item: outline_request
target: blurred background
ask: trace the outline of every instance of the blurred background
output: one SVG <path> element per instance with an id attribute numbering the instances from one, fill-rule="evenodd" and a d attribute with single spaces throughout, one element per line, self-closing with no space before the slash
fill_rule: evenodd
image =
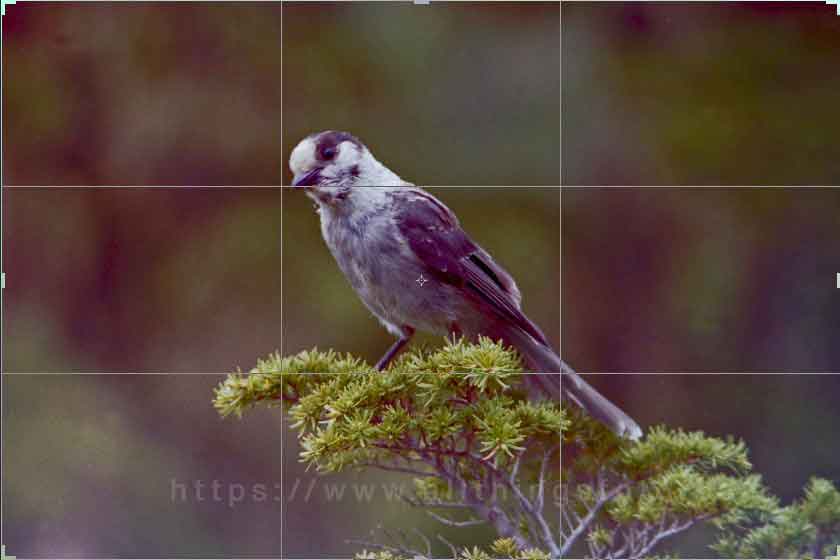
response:
<path id="1" fill-rule="evenodd" d="M 209 401 L 223 374 L 278 349 L 287 354 L 318 345 L 377 359 L 392 340 L 357 300 L 323 243 L 312 204 L 301 192 L 266 188 L 185 188 L 189 185 L 278 185 L 290 181 L 285 160 L 298 139 L 317 129 L 352 130 L 405 179 L 436 185 L 554 185 L 559 182 L 559 72 L 559 4 L 433 4 L 429 6 L 390 3 L 285 5 L 267 4 L 27 3 L 8 6 L 3 24 L 4 185 L 81 185 L 85 188 L 3 188 L 3 372 L 3 389 L 3 493 L 3 537 L 9 553 L 22 557 L 338 557 L 359 550 L 344 539 L 365 537 L 378 523 L 434 531 L 429 519 L 388 497 L 383 489 L 406 479 L 353 474 L 322 478 L 297 463 L 298 443 L 277 410 L 255 410 L 241 421 L 219 419 Z M 840 190 L 563 189 L 485 188 L 432 188 L 460 217 L 466 230 L 517 278 L 525 308 L 571 364 L 584 372 L 835 372 L 840 370 L 840 292 L 834 285 L 840 266 Z M 569 3 L 563 6 L 563 180 L 568 184 L 753 183 L 837 183 L 836 104 L 837 16 L 826 5 Z M 588 378 L 647 426 L 658 422 L 744 438 L 765 481 L 784 500 L 794 499 L 811 474 L 840 481 L 840 456 L 835 447 L 840 376 L 601 376 Z M 708 557 L 703 531 L 676 543 L 684 556 Z M 200 375 L 33 375 L 44 372 L 204 373 Z M 455 543 L 485 542 L 487 533 L 462 529 L 447 536 Z M 176 187 L 108 189 L 95 186 L 146 184 Z M 374 482 L 373 495 L 356 498 L 357 485 Z M 434 337 L 420 337 L 418 344 L 440 344 Z"/>
<path id="2" fill-rule="evenodd" d="M 560 181 L 560 8 L 558 3 L 463 3 L 416 6 L 408 2 L 283 3 L 269 3 L 227 2 L 107 3 L 38 3 L 11 6 L 3 20 L 4 53 L 5 183 L 15 185 L 273 185 L 291 182 L 286 163 L 293 146 L 306 135 L 324 129 L 348 130 L 368 144 L 377 157 L 411 181 L 427 185 L 557 185 Z"/>
<path id="3" fill-rule="evenodd" d="M 836 287 L 836 273 L 840 271 L 840 189 L 800 188 L 775 189 L 679 188 L 564 188 L 562 194 L 562 274 L 563 354 L 582 371 L 601 372 L 840 372 L 840 291 Z"/>
<path id="4" fill-rule="evenodd" d="M 840 85 L 840 21 L 834 6 L 819 2 L 567 2 L 562 5 L 563 175 L 564 185 L 810 185 L 837 185 L 840 180 L 840 145 L 836 140 L 840 122 L 840 108 L 836 100 Z"/>
<path id="5" fill-rule="evenodd" d="M 323 129 L 349 130 L 361 139 L 381 161 L 411 183 L 427 185 L 557 185 L 560 181 L 560 3 L 554 2 L 451 2 L 417 6 L 409 2 L 369 2 L 330 4 L 291 2 L 284 7 L 283 156 L 287 156 L 304 136 Z"/>

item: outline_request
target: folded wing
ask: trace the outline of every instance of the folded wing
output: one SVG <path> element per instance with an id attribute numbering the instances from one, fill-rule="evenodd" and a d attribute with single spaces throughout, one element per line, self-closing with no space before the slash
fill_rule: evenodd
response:
<path id="1" fill-rule="evenodd" d="M 429 273 L 439 280 L 462 289 L 472 297 L 486 305 L 500 316 L 504 317 L 543 344 L 548 344 L 544 335 L 520 310 L 521 295 L 512 277 L 500 266 L 462 230 L 456 217 L 446 206 L 431 195 L 419 189 L 408 189 L 396 195 L 406 198 L 395 206 L 400 209 L 396 217 L 398 227 L 413 251 L 426 266 Z"/>

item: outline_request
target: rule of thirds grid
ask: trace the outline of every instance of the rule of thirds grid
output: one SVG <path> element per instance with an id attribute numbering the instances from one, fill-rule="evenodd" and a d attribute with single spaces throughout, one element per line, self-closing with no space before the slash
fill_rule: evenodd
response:
<path id="1" fill-rule="evenodd" d="M 563 207 L 567 194 L 588 190 L 594 191 L 603 190 L 601 185 L 588 185 L 566 184 L 553 187 L 533 187 L 533 191 L 543 191 L 554 189 L 558 191 L 557 204 L 558 220 L 557 224 L 558 275 L 558 280 L 562 280 L 563 260 L 563 235 L 568 224 L 563 225 Z M 280 255 L 283 270 L 298 269 L 298 263 L 287 261 L 289 254 L 289 248 L 294 244 L 294 240 L 284 235 L 287 219 L 284 215 L 288 200 L 293 197 L 301 198 L 303 194 L 281 187 L 280 192 Z M 285 342 L 285 331 L 294 328 L 294 317 L 286 316 L 283 303 L 296 296 L 286 291 L 288 287 L 282 281 L 283 272 L 281 272 L 281 297 L 280 308 L 279 351 L 281 355 L 298 350 L 298 348 L 288 348 Z M 589 371 L 583 370 L 582 373 L 590 375 L 613 375 L 636 376 L 642 379 L 648 375 L 681 375 L 702 373 L 716 375 L 710 372 L 692 371 L 663 371 L 659 372 L 639 371 Z M 478 192 L 492 192 L 502 187 L 495 186 L 453 187 L 442 187 L 432 187 L 432 191 L 446 203 L 450 188 L 454 191 L 473 188 Z M 281 453 L 284 459 L 281 463 L 280 476 L 281 486 L 285 491 L 284 480 L 285 459 L 295 457 L 300 450 L 296 445 L 283 447 Z M 560 335 L 564 332 L 561 323 L 560 309 L 557 313 L 558 319 L 557 331 L 558 335 L 557 345 L 558 351 L 564 356 L 575 352 L 574 347 L 564 348 Z M 669 196 L 673 196 L 672 192 L 679 189 L 670 189 L 657 186 L 646 186 L 638 185 L 619 189 L 623 191 L 630 190 L 649 190 L 653 192 L 664 192 L 669 190 Z M 280 557 L 286 557 L 284 551 L 286 547 L 284 540 L 295 537 L 292 535 L 285 535 L 286 530 L 285 525 L 280 532 Z M 286 141 L 294 142 L 298 139 L 284 138 L 283 116 L 281 110 L 280 129 L 280 141 L 284 146 Z M 809 371 L 798 372 L 794 371 L 775 371 L 760 372 L 750 371 L 749 373 L 788 374 L 809 373 Z M 562 287 L 562 281 L 557 281 L 558 294 L 557 298 L 559 302 L 563 302 Z M 557 176 L 563 178 L 562 159 L 561 154 L 558 153 L 557 163 L 560 168 Z M 285 433 L 287 429 L 285 416 L 280 417 L 281 432 Z M 344 285 L 346 299 L 354 299 L 355 295 Z M 758 191 L 766 187 L 756 185 L 751 187 L 743 187 L 744 191 L 748 189 Z M 4 186 L 4 191 L 26 188 L 23 186 Z M 285 500 L 281 499 L 281 519 L 285 519 L 286 513 L 282 510 L 286 504 Z M 308 217 L 312 223 L 312 228 L 316 227 L 317 217 L 313 214 Z M 698 191 L 691 185 L 684 185 L 686 193 Z M 740 189 L 741 187 L 723 185 L 720 189 Z M 832 374 L 837 373 L 832 369 L 823 369 L 822 373 Z M 806 197 L 815 189 L 808 189 L 803 192 L 802 197 Z M 726 373 L 737 374 L 742 373 L 735 369 L 731 369 Z M 218 375 L 218 373 L 192 372 L 197 374 Z M 505 262 L 506 255 L 498 255 L 499 260 Z M 525 309 L 527 310 L 528 293 L 525 293 Z M 284 446 L 285 437 L 280 436 L 280 445 Z M 219 188 L 243 188 L 232 186 L 223 186 Z M 503 228 L 503 217 L 497 221 Z M 416 9 L 420 10 L 428 8 L 417 5 Z M 201 190 L 195 189 L 196 196 L 200 195 Z M 227 294 L 231 298 L 235 298 L 237 294 Z M 558 33 L 558 50 L 561 38 Z M 558 122 L 558 128 L 562 129 L 562 123 Z M 318 340 L 314 337 L 313 344 L 317 344 Z M 561 85 L 562 87 L 562 66 L 560 70 L 561 76 Z M 567 143 L 567 149 L 574 150 Z M 16 372 L 4 372 L 4 374 L 13 374 Z M 435 9 L 441 9 L 441 6 L 434 6 Z M 833 280 L 833 276 L 829 276 L 829 281 Z M 133 373 L 129 370 L 122 373 Z M 784 186 L 780 186 L 780 190 L 784 190 Z M 345 347 L 340 350 L 350 350 Z M 510 235 L 516 235 L 515 231 Z M 139 372 L 147 374 L 150 372 Z M 559 18 L 562 13 L 558 13 Z M 283 77 L 288 80 L 288 76 Z"/>

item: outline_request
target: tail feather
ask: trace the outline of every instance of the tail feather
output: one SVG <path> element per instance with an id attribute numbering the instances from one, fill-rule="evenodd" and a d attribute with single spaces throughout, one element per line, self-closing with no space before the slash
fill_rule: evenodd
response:
<path id="1" fill-rule="evenodd" d="M 569 398 L 593 417 L 605 424 L 608 428 L 619 436 L 634 440 L 639 439 L 644 433 L 634 420 L 590 385 L 570 367 L 549 347 L 536 341 L 528 334 L 518 329 L 510 329 L 505 337 L 506 342 L 517 349 L 522 356 L 527 367 L 535 373 L 526 376 L 526 380 L 531 387 L 552 398 L 557 398 L 562 392 Z"/>

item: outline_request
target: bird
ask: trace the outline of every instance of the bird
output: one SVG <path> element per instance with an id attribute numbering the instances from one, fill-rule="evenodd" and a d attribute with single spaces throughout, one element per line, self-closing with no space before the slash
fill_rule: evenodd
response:
<path id="1" fill-rule="evenodd" d="M 305 136 L 291 152 L 289 160 L 293 188 L 303 189 L 316 205 L 324 240 L 337 264 L 367 308 L 397 340 L 376 364 L 376 370 L 384 370 L 418 331 L 473 340 L 482 335 L 516 349 L 531 374 L 524 376 L 530 394 L 556 399 L 563 394 L 619 436 L 633 441 L 644 435 L 637 422 L 591 386 L 555 353 L 541 330 L 521 310 L 521 294 L 513 277 L 463 230 L 457 217 L 444 203 L 424 189 L 406 181 L 379 161 L 359 139 L 347 132 L 328 130 Z"/>

